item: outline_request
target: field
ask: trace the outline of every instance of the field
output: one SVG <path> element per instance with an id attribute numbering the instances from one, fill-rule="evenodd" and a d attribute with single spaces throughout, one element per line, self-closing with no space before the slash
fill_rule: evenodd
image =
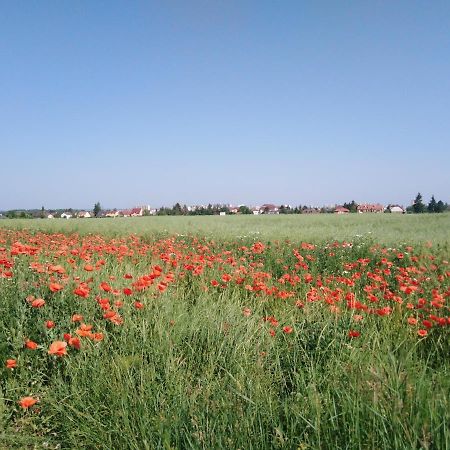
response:
<path id="1" fill-rule="evenodd" d="M 385 215 L 242 217 L 155 217 L 128 219 L 40 220 L 0 220 L 0 448 L 193 449 L 231 448 L 250 449 L 450 449 L 450 214 L 398 216 Z"/>
<path id="2" fill-rule="evenodd" d="M 104 235 L 124 235 L 133 233 L 150 237 L 179 234 L 231 239 L 240 238 L 251 238 L 269 240 L 278 240 L 289 239 L 297 241 L 312 241 L 351 240 L 362 236 L 387 245 L 404 242 L 411 243 L 431 241 L 437 244 L 450 244 L 450 213 L 445 214 L 405 215 L 387 214 L 351 215 L 291 215 L 269 216 L 197 216 L 120 218 L 112 219 L 28 220 L 0 220 L 0 228 L 28 229 L 52 232 L 98 233 Z"/>

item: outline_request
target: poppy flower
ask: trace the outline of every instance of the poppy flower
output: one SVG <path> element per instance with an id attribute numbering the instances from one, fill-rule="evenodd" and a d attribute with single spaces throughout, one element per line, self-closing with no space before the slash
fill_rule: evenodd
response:
<path id="1" fill-rule="evenodd" d="M 80 285 L 74 290 L 74 294 L 84 298 L 87 298 L 89 294 L 90 290 L 88 286 L 84 285 Z"/>
<path id="2" fill-rule="evenodd" d="M 57 292 L 63 289 L 63 286 L 58 283 L 52 282 L 51 284 L 50 282 L 49 289 L 53 292 Z"/>
<path id="3" fill-rule="evenodd" d="M 134 307 L 137 309 L 142 309 L 144 308 L 144 304 L 138 301 L 137 300 L 134 304 Z"/>
<path id="4" fill-rule="evenodd" d="M 70 346 L 78 350 L 80 349 L 81 345 L 80 339 L 77 337 L 71 337 L 68 341 L 69 346 Z"/>
<path id="5" fill-rule="evenodd" d="M 94 333 L 93 336 L 93 340 L 98 342 L 103 340 L 104 338 L 104 334 L 100 332 L 98 333 Z"/>
<path id="6" fill-rule="evenodd" d="M 284 326 L 286 327 L 282 327 L 284 328 L 282 329 L 285 334 L 289 334 L 293 332 L 293 328 L 290 326 Z"/>
<path id="7" fill-rule="evenodd" d="M 55 323 L 53 321 L 49 320 L 45 322 L 45 325 L 47 329 L 51 329 L 55 327 Z"/>
<path id="8" fill-rule="evenodd" d="M 56 341 L 51 344 L 49 348 L 48 353 L 49 354 L 61 357 L 67 354 L 67 342 L 61 341 Z"/>
<path id="9" fill-rule="evenodd" d="M 251 314 L 251 309 L 246 307 L 246 308 L 243 309 L 243 314 L 245 317 L 249 317 Z"/>
<path id="10" fill-rule="evenodd" d="M 424 337 L 427 336 L 428 332 L 427 330 L 423 329 L 419 329 L 417 332 L 417 333 L 420 337 Z"/>
<path id="11" fill-rule="evenodd" d="M 101 282 L 100 287 L 103 291 L 107 292 L 111 292 L 112 291 L 112 287 L 107 283 L 105 282 Z"/>
<path id="12" fill-rule="evenodd" d="M 123 291 L 124 295 L 130 296 L 131 294 L 132 296 L 133 291 L 129 288 L 124 288 Z"/>
<path id="13" fill-rule="evenodd" d="M 360 332 L 355 330 L 351 330 L 348 332 L 348 336 L 351 338 L 356 338 L 360 336 Z"/>
<path id="14" fill-rule="evenodd" d="M 27 339 L 25 342 L 25 347 L 31 350 L 36 350 L 38 348 L 38 344 L 35 342 Z"/>
<path id="15" fill-rule="evenodd" d="M 32 397 L 23 397 L 18 403 L 23 409 L 27 409 L 29 408 L 38 402 L 38 400 Z"/>
<path id="16" fill-rule="evenodd" d="M 17 367 L 17 361 L 14 359 L 7 359 L 6 362 L 6 368 L 8 369 L 12 369 Z"/>
<path id="17" fill-rule="evenodd" d="M 43 299 L 39 298 L 32 301 L 31 306 L 34 308 L 40 308 L 44 306 L 45 304 L 45 300 Z"/>
<path id="18" fill-rule="evenodd" d="M 74 314 L 72 317 L 72 322 L 81 322 L 83 320 L 83 316 L 79 314 Z"/>

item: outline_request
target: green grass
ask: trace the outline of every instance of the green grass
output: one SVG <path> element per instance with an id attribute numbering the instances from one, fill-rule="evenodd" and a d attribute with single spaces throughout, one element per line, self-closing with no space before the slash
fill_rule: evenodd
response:
<path id="1" fill-rule="evenodd" d="M 154 237 L 163 234 L 204 235 L 215 238 L 219 237 L 229 239 L 240 237 L 248 237 L 267 240 L 279 240 L 287 238 L 296 241 L 353 240 L 357 236 L 371 237 L 375 241 L 387 245 L 398 244 L 402 242 L 414 243 L 428 241 L 438 244 L 450 243 L 450 213 L 438 214 L 407 215 L 385 214 L 360 214 L 338 215 L 329 214 L 311 215 L 247 216 L 225 216 L 149 217 L 106 219 L 37 219 L 31 220 L 17 219 L 0 221 L 0 227 L 7 228 L 28 229 L 52 232 L 100 233 L 107 235 L 124 235 L 132 233 Z"/>
<path id="2" fill-rule="evenodd" d="M 386 215 L 242 217 L 155 217 L 131 219 L 0 221 L 0 225 L 17 231 L 0 232 L 0 246 L 7 249 L 0 258 L 13 262 L 13 277 L 0 279 L 0 448 L 123 449 L 359 449 L 450 450 L 450 326 L 433 326 L 426 338 L 418 338 L 417 330 L 429 313 L 450 317 L 447 293 L 449 289 L 449 215 L 398 216 Z M 162 265 L 164 275 L 173 270 L 176 279 L 162 295 L 155 285 L 130 297 L 114 296 L 98 289 L 103 280 L 119 288 L 131 285 L 123 276 L 130 272 L 135 278 L 150 273 L 155 264 Z M 49 344 L 79 326 L 70 321 L 73 314 L 83 314 L 84 320 L 106 336 L 99 344 L 82 337 L 82 350 L 69 349 L 69 355 L 59 358 L 46 354 Z M 388 287 L 403 300 L 402 304 L 382 299 L 383 290 L 374 289 L 380 303 L 368 302 L 365 287 L 379 284 L 369 277 L 384 267 L 383 258 L 393 263 L 390 272 L 382 273 Z M 124 323 L 118 326 L 104 320 L 95 298 L 122 299 Z M 254 274 L 268 273 L 267 284 L 293 293 L 293 297 L 283 298 L 246 289 Z M 308 302 L 308 294 L 319 281 L 325 285 L 328 298 L 336 294 L 339 311 L 333 313 L 325 300 Z M 350 293 L 371 308 L 392 307 L 387 316 L 346 308 L 345 295 Z M 210 280 L 220 280 L 224 272 L 235 276 L 236 269 L 247 280 L 213 288 Z M 301 280 L 308 271 L 314 278 L 312 285 L 302 281 L 294 285 L 279 281 L 284 274 L 297 274 Z M 36 256 L 25 253 L 9 256 L 15 241 L 40 249 Z M 22 411 L 16 401 L 27 394 L 41 399 L 30 411 Z M 92 287 L 88 298 L 79 298 L 72 292 L 80 279 Z M 416 282 L 423 291 L 405 295 L 400 289 L 399 275 L 410 286 Z M 47 300 L 44 308 L 31 308 L 25 298 L 31 294 Z M 61 292 L 51 293 L 47 287 L 52 276 L 67 284 Z M 46 272 L 50 263 L 63 265 L 69 278 Z M 445 297 L 444 307 L 434 309 L 429 305 L 434 291 Z M 259 239 L 267 245 L 263 253 L 257 255 L 246 249 Z M 355 245 L 329 249 L 326 241 L 350 240 Z M 35 351 L 22 348 L 26 337 L 37 341 L 42 347 Z M 294 249 L 299 251 L 309 268 L 295 268 Z M 105 260 L 99 271 L 85 272 L 85 264 Z M 6 358 L 16 358 L 19 366 L 12 371 L 3 367 Z M 421 297 L 426 299 L 426 308 L 407 309 L 408 301 L 417 306 Z M 36 232 L 76 232 L 83 236 L 48 235 Z M 275 328 L 261 318 L 274 315 L 280 324 Z M 36 260 L 46 269 L 42 273 L 29 269 Z M 359 339 L 348 338 L 350 328 L 362 331 Z M 301 249 L 303 241 L 319 243 L 315 249 Z M 343 265 L 368 259 L 355 269 L 345 269 Z M 407 325 L 406 318 L 413 316 L 419 320 L 418 326 Z M 57 327 L 48 331 L 42 324 L 52 319 Z M 143 311 L 133 308 L 135 299 L 145 303 Z M 127 238 L 131 232 L 145 237 L 142 241 Z M 192 266 L 203 266 L 203 272 L 195 276 Z M 175 233 L 194 236 L 165 239 Z M 294 327 L 291 334 L 282 333 L 285 325 Z M 354 322 L 356 313 L 365 316 L 361 322 Z M 249 318 L 243 314 L 244 307 L 252 309 Z M 342 284 L 342 278 L 354 281 L 354 285 Z M 277 330 L 274 338 L 269 333 L 270 327 Z M 397 250 L 377 246 L 380 242 Z M 176 268 L 166 260 L 177 260 Z M 350 278 L 357 271 L 362 277 Z"/>

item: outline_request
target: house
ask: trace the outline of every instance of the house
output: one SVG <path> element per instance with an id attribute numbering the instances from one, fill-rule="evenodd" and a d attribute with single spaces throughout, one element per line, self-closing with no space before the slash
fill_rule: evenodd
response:
<path id="1" fill-rule="evenodd" d="M 141 207 L 134 207 L 136 208 L 132 208 L 130 216 L 132 217 L 143 216 L 143 208 Z"/>
<path id="2" fill-rule="evenodd" d="M 239 213 L 239 207 L 237 206 L 233 206 L 231 205 L 228 207 L 230 214 L 235 214 Z"/>
<path id="3" fill-rule="evenodd" d="M 340 206 L 336 206 L 335 210 L 334 208 L 334 213 L 339 214 L 346 214 L 350 212 L 349 209 L 348 209 L 344 207 L 339 205 Z"/>
<path id="4" fill-rule="evenodd" d="M 77 214 L 77 218 L 90 218 L 92 217 L 90 213 L 86 211 L 79 211 Z"/>
<path id="5" fill-rule="evenodd" d="M 127 209 L 123 210 L 120 210 L 119 212 L 119 216 L 126 217 L 130 217 L 132 213 L 132 209 Z"/>
<path id="6" fill-rule="evenodd" d="M 226 212 L 224 211 L 222 211 L 218 214 L 221 216 L 226 216 Z"/>
<path id="7" fill-rule="evenodd" d="M 320 213 L 320 209 L 316 208 L 305 208 L 301 210 L 302 215 L 303 214 L 316 214 Z"/>
<path id="8" fill-rule="evenodd" d="M 357 209 L 358 213 L 383 213 L 384 209 L 383 205 L 376 203 L 378 204 L 361 204 L 357 206 Z"/>
<path id="9" fill-rule="evenodd" d="M 260 213 L 260 209 L 258 208 L 251 208 L 252 214 L 255 215 L 259 215 Z"/>
<path id="10" fill-rule="evenodd" d="M 50 213 L 50 214 L 47 215 L 47 219 L 54 219 L 54 215 Z"/>
<path id="11" fill-rule="evenodd" d="M 260 214 L 279 214 L 279 209 L 276 205 L 270 204 L 265 204 L 260 206 L 259 211 Z"/>
<path id="12" fill-rule="evenodd" d="M 115 218 L 119 216 L 120 214 L 121 213 L 117 210 L 115 209 L 113 210 L 109 210 L 105 212 L 104 216 L 106 217 L 110 217 Z"/>
<path id="13" fill-rule="evenodd" d="M 63 212 L 60 217 L 64 219 L 70 219 L 72 216 L 72 214 L 67 212 Z"/>
<path id="14" fill-rule="evenodd" d="M 398 213 L 402 214 L 406 213 L 406 211 L 402 206 L 398 205 L 388 205 L 387 210 L 388 211 L 391 213 Z"/>

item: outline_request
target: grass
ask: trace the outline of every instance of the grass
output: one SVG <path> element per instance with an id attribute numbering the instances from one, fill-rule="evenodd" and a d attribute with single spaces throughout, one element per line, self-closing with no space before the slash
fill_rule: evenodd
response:
<path id="1" fill-rule="evenodd" d="M 32 229 L 47 232 L 57 232 L 98 233 L 106 235 L 124 235 L 132 233 L 152 237 L 156 235 L 171 234 L 198 235 L 231 239 L 238 237 L 249 237 L 267 240 L 279 240 L 287 238 L 297 241 L 303 240 L 308 241 L 352 240 L 357 236 L 371 237 L 377 242 L 388 245 L 397 244 L 401 241 L 411 243 L 430 241 L 437 243 L 450 243 L 450 213 L 438 214 L 408 215 L 384 214 L 360 214 L 338 215 L 329 214 L 311 215 L 247 216 L 198 216 L 118 218 L 114 219 L 33 219 L 0 220 L 0 228 Z"/>
<path id="2" fill-rule="evenodd" d="M 244 449 L 450 449 L 450 324 L 437 323 L 449 317 L 449 216 L 354 216 L 331 216 L 138 218 L 134 219 L 1 221 L 0 239 L 0 448 L 185 449 L 239 448 Z M 73 314 L 82 314 L 82 321 L 104 335 L 102 341 L 80 336 L 81 349 L 68 346 L 67 356 L 48 355 L 48 346 L 68 333 L 76 337 L 82 322 L 72 322 Z M 40 402 L 25 411 L 17 402 L 24 396 L 34 396 Z M 121 325 L 103 317 L 111 310 L 123 317 Z M 41 309 L 32 306 L 30 294 L 47 302 Z M 24 348 L 26 338 L 39 343 L 37 351 Z M 73 293 L 79 285 L 89 288 L 85 298 Z M 141 290 L 136 283 L 144 276 L 153 281 Z M 17 369 L 6 369 L 4 360 L 17 359 Z M 353 245 L 328 245 L 337 239 L 351 241 Z M 56 293 L 48 288 L 56 281 L 63 288 Z M 360 331 L 359 337 L 349 338 L 349 331 Z M 420 328 L 429 332 L 424 338 L 417 335 Z M 49 319 L 56 324 L 52 329 L 44 326 Z M 132 288 L 132 295 L 125 295 L 122 288 Z M 418 324 L 408 324 L 408 318 L 416 319 Z M 107 290 L 105 282 L 118 292 Z"/>

